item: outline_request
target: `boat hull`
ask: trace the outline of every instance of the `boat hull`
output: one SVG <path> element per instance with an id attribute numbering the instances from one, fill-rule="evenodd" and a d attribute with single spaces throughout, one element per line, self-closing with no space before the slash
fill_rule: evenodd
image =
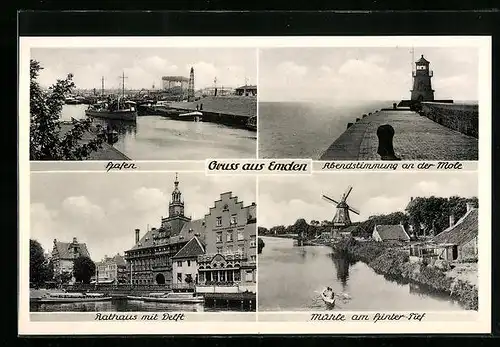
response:
<path id="1" fill-rule="evenodd" d="M 334 306 L 335 304 L 335 298 L 331 299 L 333 298 L 326 297 L 322 292 L 321 296 L 322 300 L 329 306 Z"/>
<path id="2" fill-rule="evenodd" d="M 109 301 L 113 299 L 110 297 L 98 297 L 96 298 L 42 298 L 34 300 L 31 301 L 33 302 L 43 304 L 50 304 L 67 303 L 71 303 L 90 302 L 94 302 Z"/>
<path id="3" fill-rule="evenodd" d="M 137 111 L 116 111 L 112 112 L 108 111 L 102 111 L 86 110 L 85 113 L 87 116 L 101 118 L 111 119 L 118 120 L 131 121 L 135 121 L 137 116 Z"/>
<path id="4" fill-rule="evenodd" d="M 204 298 L 202 297 L 196 297 L 188 298 L 190 297 L 182 298 L 177 298 L 155 297 L 145 297 L 131 296 L 127 296 L 127 299 L 132 300 L 140 300 L 146 302 L 172 303 L 183 304 L 193 304 L 204 303 Z"/>

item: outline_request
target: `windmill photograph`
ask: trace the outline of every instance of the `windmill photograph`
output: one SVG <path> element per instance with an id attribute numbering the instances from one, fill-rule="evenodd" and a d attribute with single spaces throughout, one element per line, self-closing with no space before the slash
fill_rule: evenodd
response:
<path id="1" fill-rule="evenodd" d="M 352 222 L 349 213 L 351 212 L 359 216 L 360 211 L 347 204 L 347 200 L 353 188 L 352 186 L 348 186 L 348 187 L 339 200 L 339 202 L 326 195 L 322 195 L 322 198 L 336 206 L 336 212 L 332 221 L 332 231 L 331 236 L 337 236 L 342 235 L 342 231 L 351 226 Z"/>
<path id="2" fill-rule="evenodd" d="M 478 218 L 478 180 L 475 172 L 445 173 L 441 172 L 411 173 L 400 175 L 396 181 L 393 175 L 369 172 L 353 174 L 344 172 L 333 175 L 316 174 L 300 177 L 259 177 L 259 215 L 258 234 L 260 249 L 258 256 L 259 272 L 258 311 L 384 310 L 395 311 L 420 310 L 447 311 L 478 310 L 478 270 L 477 265 L 479 245 Z"/>

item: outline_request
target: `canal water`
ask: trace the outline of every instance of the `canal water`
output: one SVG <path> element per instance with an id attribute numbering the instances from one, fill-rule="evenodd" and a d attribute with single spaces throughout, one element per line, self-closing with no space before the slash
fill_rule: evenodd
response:
<path id="1" fill-rule="evenodd" d="M 464 310 L 461 306 L 448 296 L 432 292 L 428 289 L 415 285 L 403 284 L 388 280 L 376 273 L 363 262 L 350 263 L 347 259 L 338 258 L 334 257 L 331 248 L 324 246 L 293 246 L 293 240 L 289 239 L 262 237 L 265 245 L 258 259 L 259 274 L 258 281 L 258 311 L 281 311 L 324 310 L 328 309 L 320 296 L 321 291 L 328 285 L 338 294 L 334 310 L 348 310 L 421 311 Z"/>
<path id="2" fill-rule="evenodd" d="M 250 310 L 246 307 L 242 308 L 238 306 L 228 306 L 224 305 L 213 307 L 209 307 L 202 304 L 173 304 L 167 303 L 145 302 L 136 300 L 116 299 L 110 301 L 78 303 L 48 304 L 44 304 L 30 303 L 30 312 L 169 312 L 173 311 L 178 312 L 206 312 L 229 311 L 255 311 L 255 309 Z"/>
<path id="3" fill-rule="evenodd" d="M 95 122 L 105 126 L 109 125 L 119 133 L 119 139 L 113 146 L 133 160 L 204 160 L 208 158 L 256 158 L 256 132 L 207 122 L 201 122 L 179 121 L 156 115 L 138 116 L 136 122 L 124 122 L 115 120 L 95 119 Z M 85 110 L 88 105 L 63 105 L 61 120 L 81 119 L 85 117 Z"/>

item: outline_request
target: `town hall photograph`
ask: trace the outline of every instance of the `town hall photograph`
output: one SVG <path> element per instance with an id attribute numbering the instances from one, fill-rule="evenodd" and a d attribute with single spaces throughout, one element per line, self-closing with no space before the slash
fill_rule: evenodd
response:
<path id="1" fill-rule="evenodd" d="M 307 177 L 259 177 L 259 218 L 258 225 L 259 249 L 258 260 L 259 272 L 258 311 L 316 311 L 320 310 L 377 311 L 453 311 L 478 310 L 478 257 L 481 237 L 478 231 L 479 220 L 478 179 L 476 173 L 414 173 L 395 174 L 365 173 L 314 174 Z"/>
<path id="2" fill-rule="evenodd" d="M 30 311 L 36 312 L 169 311 L 233 311 L 256 312 L 257 252 L 256 181 L 247 177 L 211 177 L 201 173 L 84 173 L 70 172 L 66 173 L 35 173 L 31 175 L 30 236 Z"/>

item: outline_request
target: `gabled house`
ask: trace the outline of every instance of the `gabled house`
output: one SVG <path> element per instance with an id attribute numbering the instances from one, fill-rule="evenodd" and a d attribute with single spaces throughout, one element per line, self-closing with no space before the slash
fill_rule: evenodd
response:
<path id="1" fill-rule="evenodd" d="M 372 235 L 373 239 L 378 242 L 393 241 L 410 241 L 410 238 L 403 225 L 399 224 L 400 225 L 375 225 Z"/>
<path id="2" fill-rule="evenodd" d="M 472 259 L 477 258 L 478 254 L 478 209 L 473 206 L 469 201 L 467 204 L 467 210 L 464 216 L 461 217 L 455 224 L 453 218 L 450 218 L 450 226 L 446 229 L 434 237 L 432 240 L 437 246 L 441 246 L 440 258 L 451 261 L 456 260 Z"/>
<path id="3" fill-rule="evenodd" d="M 63 274 L 63 273 L 73 275 L 73 268 L 74 260 L 81 256 L 91 258 L 85 243 L 79 243 L 76 237 L 74 237 L 72 242 L 61 242 L 54 238 L 53 244 L 52 257 L 51 256 L 53 267 L 54 273 L 54 277 L 57 277 Z"/>
<path id="4" fill-rule="evenodd" d="M 175 290 L 194 289 L 194 285 L 198 282 L 198 270 L 197 259 L 199 255 L 205 254 L 205 245 L 195 236 L 184 245 L 172 258 L 173 275 L 172 284 L 172 289 Z"/>

